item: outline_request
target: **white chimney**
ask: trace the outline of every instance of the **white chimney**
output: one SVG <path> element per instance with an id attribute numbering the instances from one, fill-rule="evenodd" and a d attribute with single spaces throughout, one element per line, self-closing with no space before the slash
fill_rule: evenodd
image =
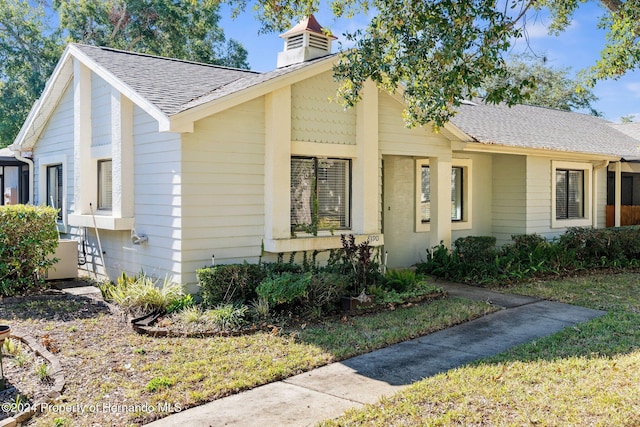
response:
<path id="1" fill-rule="evenodd" d="M 284 51 L 278 53 L 277 64 L 278 68 L 300 63 L 331 54 L 331 42 L 337 38 L 322 31 L 322 28 L 313 15 L 310 15 L 288 31 L 279 36 L 284 39 Z"/>

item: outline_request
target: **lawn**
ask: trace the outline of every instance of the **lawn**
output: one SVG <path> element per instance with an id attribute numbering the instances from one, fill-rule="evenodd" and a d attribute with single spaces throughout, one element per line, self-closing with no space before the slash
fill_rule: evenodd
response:
<path id="1" fill-rule="evenodd" d="M 401 393 L 359 410 L 352 410 L 337 420 L 327 421 L 322 425 L 546 425 L 610 425 L 631 426 L 640 425 L 640 310 L 640 273 L 595 275 L 552 281 L 527 283 L 509 288 L 508 292 L 542 297 L 592 308 L 608 310 L 608 314 L 598 319 L 567 329 L 551 336 L 515 348 L 494 357 L 426 379 L 411 386 Z"/>
<path id="2" fill-rule="evenodd" d="M 33 425 L 132 425 L 141 424 L 166 415 L 159 410 L 145 411 L 145 407 L 162 408 L 170 407 L 184 409 L 263 384 L 294 375 L 325 364 L 425 334 L 487 314 L 496 308 L 484 303 L 455 298 L 445 298 L 370 315 L 336 317 L 318 324 L 301 325 L 295 328 L 272 327 L 269 331 L 234 337 L 184 338 L 154 338 L 134 333 L 121 316 L 112 314 L 86 299 L 62 295 L 36 299 L 30 298 L 5 301 L 0 305 L 0 322 L 10 324 L 13 328 L 53 344 L 64 369 L 67 383 L 57 408 L 67 405 L 71 410 L 63 413 L 50 411 L 34 418 Z M 90 409 L 85 411 L 73 410 L 73 407 Z M 108 410 L 119 407 L 127 410 Z M 4 363 L 12 363 L 8 356 Z"/>

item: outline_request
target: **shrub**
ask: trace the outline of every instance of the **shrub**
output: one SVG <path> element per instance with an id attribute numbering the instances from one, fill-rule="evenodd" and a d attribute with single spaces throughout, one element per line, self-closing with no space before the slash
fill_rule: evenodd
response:
<path id="1" fill-rule="evenodd" d="M 222 303 L 230 303 L 236 301 L 246 302 L 256 298 L 256 288 L 266 276 L 266 271 L 259 265 L 245 263 L 241 264 L 232 264 L 203 268 L 197 270 L 197 278 L 202 291 L 203 301 L 205 305 L 212 307 Z"/>
<path id="2" fill-rule="evenodd" d="M 461 258 L 467 263 L 482 263 L 491 262 L 495 256 L 495 250 L 496 238 L 491 236 L 469 236 L 456 239 L 454 243 L 454 249 L 460 259 Z"/>
<path id="3" fill-rule="evenodd" d="M 205 315 L 211 323 L 220 330 L 232 330 L 241 327 L 245 322 L 245 316 L 248 310 L 248 307 L 243 305 L 239 306 L 231 304 L 225 304 L 219 306 L 214 309 L 205 311 Z"/>
<path id="4" fill-rule="evenodd" d="M 285 304 L 290 304 L 300 300 L 306 296 L 307 289 L 311 281 L 312 277 L 311 273 L 298 274 L 292 273 L 284 273 L 280 275 L 269 277 L 262 281 L 256 290 L 259 297 L 265 299 L 269 304 L 273 306 Z"/>
<path id="5" fill-rule="evenodd" d="M 373 250 L 368 241 L 364 241 L 359 244 L 355 244 L 355 238 L 352 234 L 347 236 L 343 234 L 341 237 L 342 248 L 331 252 L 327 265 L 326 270 L 331 272 L 344 274 L 349 276 L 351 280 L 352 286 L 348 293 L 357 295 L 366 290 L 369 286 L 378 284 L 384 282 L 384 277 L 379 271 L 379 264 L 374 261 Z"/>
<path id="6" fill-rule="evenodd" d="M 55 252 L 58 242 L 58 234 L 56 226 L 57 211 L 51 207 L 23 205 L 12 205 L 8 206 L 0 206 L 0 266 L 0 296 L 10 296 L 44 289 L 43 272 L 57 261 L 47 257 Z"/>
<path id="7" fill-rule="evenodd" d="M 402 293 L 414 289 L 417 283 L 417 279 L 415 271 L 411 270 L 403 269 L 391 269 L 386 272 L 385 278 L 385 286 L 398 292 Z"/>
<path id="8" fill-rule="evenodd" d="M 157 280 L 149 277 L 143 274 L 132 277 L 127 276 L 123 273 L 119 279 L 117 284 L 105 287 L 104 293 L 107 299 L 112 301 L 132 313 L 137 314 L 149 313 L 156 310 L 165 310 L 173 304 L 181 300 L 184 296 L 181 284 L 172 283 L 167 277 L 160 287 Z"/>
<path id="9" fill-rule="evenodd" d="M 306 298 L 302 304 L 308 309 L 316 306 L 321 312 L 328 313 L 333 312 L 340 302 L 341 297 L 345 295 L 346 291 L 349 287 L 349 278 L 345 275 L 328 272 L 320 272 L 312 276 L 311 280 L 307 287 L 306 294 Z"/>

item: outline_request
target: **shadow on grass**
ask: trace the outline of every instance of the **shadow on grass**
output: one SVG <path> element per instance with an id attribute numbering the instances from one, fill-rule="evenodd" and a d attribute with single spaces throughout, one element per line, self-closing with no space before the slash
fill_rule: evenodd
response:
<path id="1" fill-rule="evenodd" d="M 46 320 L 69 321 L 80 319 L 93 318 L 101 314 L 109 314 L 110 310 L 104 302 L 95 300 L 87 297 L 64 294 L 53 293 L 40 295 L 6 298 L 0 304 L 0 318 L 10 322 L 12 320 Z"/>

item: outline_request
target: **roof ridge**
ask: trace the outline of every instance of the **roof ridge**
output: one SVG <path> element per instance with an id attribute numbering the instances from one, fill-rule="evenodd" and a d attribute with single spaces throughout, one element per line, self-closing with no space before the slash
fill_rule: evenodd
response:
<path id="1" fill-rule="evenodd" d="M 548 110 L 562 113 L 577 114 L 585 116 L 591 118 L 598 119 L 606 123 L 615 123 L 601 117 L 581 111 L 567 110 L 562 109 L 553 107 L 537 105 L 526 103 L 517 103 L 512 106 L 510 106 L 504 102 L 500 102 L 496 104 L 490 104 L 486 102 L 484 98 L 480 97 L 470 99 L 471 102 L 477 102 L 476 99 L 481 100 L 481 105 L 492 106 L 490 105 L 499 106 L 503 106 L 509 108 L 516 106 L 522 106 L 527 107 L 544 109 Z"/>
<path id="2" fill-rule="evenodd" d="M 196 65 L 212 68 L 224 69 L 228 70 L 244 72 L 251 74 L 261 74 L 261 72 L 252 70 L 226 66 L 188 60 L 144 53 L 119 49 L 106 46 L 97 46 L 80 43 L 71 43 L 69 44 L 83 48 L 98 49 L 104 51 L 109 51 L 133 56 L 137 56 L 151 58 L 183 63 L 187 64 Z"/>

